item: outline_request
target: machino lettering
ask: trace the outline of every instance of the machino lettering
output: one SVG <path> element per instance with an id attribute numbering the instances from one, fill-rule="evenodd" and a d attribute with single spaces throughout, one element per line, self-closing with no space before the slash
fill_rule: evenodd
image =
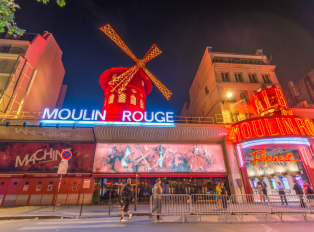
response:
<path id="1" fill-rule="evenodd" d="M 24 158 L 22 160 L 20 156 L 17 156 L 16 158 L 15 167 L 24 166 L 31 164 L 33 164 L 33 166 L 36 162 L 43 162 L 43 161 L 47 162 L 47 160 L 50 161 L 56 161 L 58 158 L 62 159 L 61 156 L 62 151 L 67 150 L 70 150 L 71 152 L 71 148 L 66 148 L 61 150 L 61 151 L 57 150 L 53 150 L 51 147 L 50 149 L 43 150 L 45 149 L 40 149 L 33 153 L 32 155 L 26 154 Z"/>

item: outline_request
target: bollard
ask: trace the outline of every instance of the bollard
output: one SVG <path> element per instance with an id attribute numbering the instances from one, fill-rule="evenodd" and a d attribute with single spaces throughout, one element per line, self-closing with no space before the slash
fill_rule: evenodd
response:
<path id="1" fill-rule="evenodd" d="M 83 197 L 81 206 L 80 215 L 78 216 L 81 216 L 82 212 L 83 205 L 85 194 L 84 192 Z"/>
<path id="2" fill-rule="evenodd" d="M 110 212 L 111 198 L 111 191 L 110 189 L 109 196 L 109 214 L 110 216 Z"/>

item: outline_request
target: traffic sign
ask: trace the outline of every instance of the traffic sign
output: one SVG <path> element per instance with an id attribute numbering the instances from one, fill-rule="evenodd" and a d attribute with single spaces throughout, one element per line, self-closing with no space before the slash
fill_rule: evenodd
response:
<path id="1" fill-rule="evenodd" d="M 72 156 L 72 152 L 68 150 L 64 150 L 61 155 L 62 159 L 67 160 L 69 160 Z"/>

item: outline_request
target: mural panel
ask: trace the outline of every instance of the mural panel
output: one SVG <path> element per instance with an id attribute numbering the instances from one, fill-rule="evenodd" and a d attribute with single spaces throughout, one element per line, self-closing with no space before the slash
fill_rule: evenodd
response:
<path id="1" fill-rule="evenodd" d="M 148 172 L 225 172 L 225 166 L 221 146 L 217 144 L 137 144 L 131 143 L 113 144 L 98 143 L 96 146 L 96 151 L 93 172 L 96 173 L 110 173 L 114 172 L 118 173 L 135 172 Z"/>

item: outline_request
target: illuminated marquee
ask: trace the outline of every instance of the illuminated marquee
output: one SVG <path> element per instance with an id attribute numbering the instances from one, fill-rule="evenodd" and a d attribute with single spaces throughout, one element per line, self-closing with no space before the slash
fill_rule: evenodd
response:
<path id="1" fill-rule="evenodd" d="M 106 113 L 105 109 L 102 113 L 98 110 L 94 110 L 88 113 L 88 110 L 83 110 L 83 109 L 78 112 L 74 109 L 72 111 L 68 109 L 55 109 L 51 112 L 47 107 L 44 111 L 42 119 L 63 120 L 69 120 L 80 121 L 78 120 L 87 121 L 100 121 L 98 120 L 106 121 Z M 173 117 L 173 112 L 158 112 L 154 113 L 154 112 L 149 113 L 145 112 L 143 113 L 139 111 L 132 112 L 130 111 L 123 111 L 122 120 L 124 122 L 153 122 L 164 123 L 162 122 L 172 123 L 174 122 Z"/>
<path id="2" fill-rule="evenodd" d="M 278 114 L 283 115 L 293 115 L 292 111 L 288 109 L 288 105 L 281 90 L 278 87 L 274 86 L 268 86 L 263 88 L 256 93 L 254 97 L 254 101 L 256 109 L 258 114 L 262 116 L 270 115 L 274 115 Z"/>
<path id="3" fill-rule="evenodd" d="M 257 138 L 268 136 L 294 135 L 303 135 L 314 136 L 314 124 L 310 120 L 293 116 L 274 116 L 272 117 L 263 117 L 255 118 L 241 122 L 232 125 L 232 130 L 230 134 L 230 137 L 233 142 L 238 142 L 246 139 Z"/>
<path id="4" fill-rule="evenodd" d="M 256 151 L 249 154 L 254 156 L 255 157 L 251 160 L 254 162 L 254 166 L 258 165 L 257 164 L 257 161 L 266 162 L 272 162 L 277 161 L 275 162 L 282 161 L 287 161 L 296 162 L 299 160 L 297 159 L 291 159 L 293 158 L 293 154 L 291 153 L 286 153 L 284 158 L 280 156 L 264 155 L 268 152 L 265 150 L 260 150 Z M 257 157 L 260 153 L 260 158 L 257 158 Z"/>

